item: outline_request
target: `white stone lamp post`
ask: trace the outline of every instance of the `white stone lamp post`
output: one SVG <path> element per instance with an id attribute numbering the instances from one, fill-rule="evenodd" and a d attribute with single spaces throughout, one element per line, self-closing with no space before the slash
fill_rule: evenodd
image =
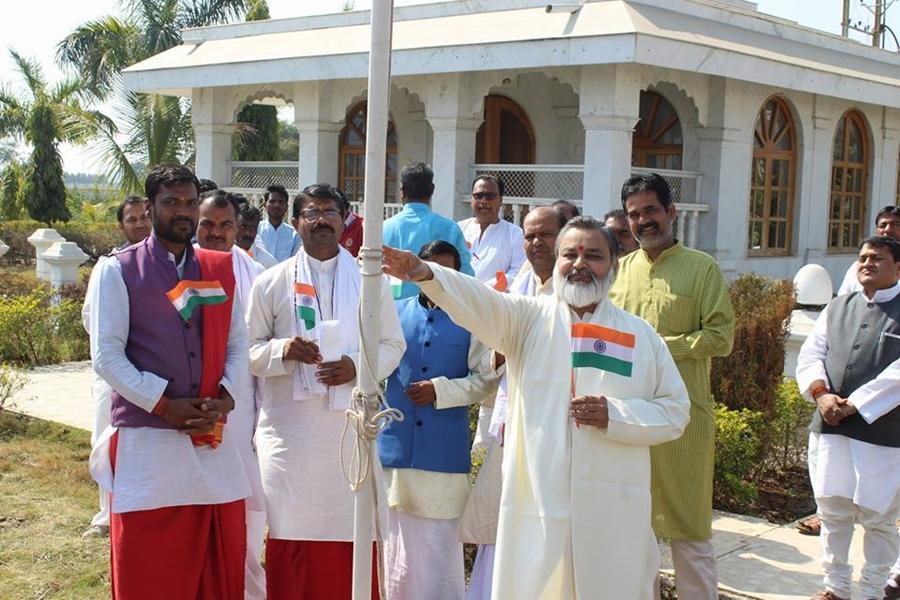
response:
<path id="1" fill-rule="evenodd" d="M 64 284 L 77 283 L 78 279 L 78 267 L 89 258 L 75 242 L 61 241 L 53 244 L 42 256 L 49 269 L 49 280 L 52 286 L 57 288 Z"/>
<path id="2" fill-rule="evenodd" d="M 36 273 L 39 280 L 50 281 L 50 273 L 48 264 L 44 260 L 43 255 L 54 243 L 66 241 L 57 231 L 51 228 L 42 228 L 37 230 L 26 240 L 35 248 L 36 258 Z"/>
<path id="3" fill-rule="evenodd" d="M 796 291 L 796 303 L 807 308 L 799 308 L 793 311 L 789 319 L 789 333 L 785 348 L 785 357 L 784 374 L 789 377 L 795 377 L 798 356 L 801 346 L 811 332 L 821 311 L 816 308 L 826 305 L 832 298 L 833 287 L 831 279 L 825 268 L 817 264 L 807 264 L 798 271 L 793 281 Z"/>

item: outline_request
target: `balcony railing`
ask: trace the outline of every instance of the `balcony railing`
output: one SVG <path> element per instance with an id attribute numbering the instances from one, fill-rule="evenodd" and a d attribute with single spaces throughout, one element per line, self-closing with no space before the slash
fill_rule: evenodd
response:
<path id="1" fill-rule="evenodd" d="M 268 186 L 274 184 L 281 185 L 292 190 L 299 187 L 299 163 L 295 161 L 233 161 L 229 164 L 230 170 L 230 187 L 248 189 L 264 189 Z"/>
<path id="2" fill-rule="evenodd" d="M 538 206 L 547 206 L 558 200 L 568 200 L 582 209 L 584 165 L 571 164 L 536 165 L 520 164 L 477 164 L 470 167 L 472 179 L 479 174 L 491 174 L 503 180 L 505 186 L 504 203 L 508 209 L 506 217 L 519 225 L 529 210 Z M 701 214 L 708 211 L 709 207 L 698 200 L 702 174 L 695 172 L 633 167 L 632 173 L 659 173 L 670 186 L 678 215 L 676 233 L 687 247 L 696 247 L 699 224 Z M 467 203 L 471 200 L 466 197 L 463 201 Z"/>

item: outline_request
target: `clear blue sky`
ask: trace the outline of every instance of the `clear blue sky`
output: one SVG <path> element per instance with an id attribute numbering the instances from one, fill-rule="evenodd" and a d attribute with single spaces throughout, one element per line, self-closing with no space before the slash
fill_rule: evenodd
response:
<path id="1" fill-rule="evenodd" d="M 115 0 L 79 0 L 75 2 L 60 2 L 56 0 L 32 0 L 15 4 L 15 10 L 7 9 L 0 23 L 0 38 L 6 46 L 15 48 L 22 53 L 40 60 L 51 78 L 59 77 L 60 73 L 53 62 L 55 44 L 80 23 L 103 15 L 117 12 L 119 3 Z M 834 33 L 840 33 L 841 0 L 758 0 L 759 11 L 796 21 L 807 26 Z M 272 17 L 279 18 L 341 11 L 343 0 L 268 0 Z M 66 172 L 94 171 L 89 161 L 85 159 L 84 152 L 68 147 L 62 147 Z M 853 19 L 871 23 L 871 16 L 858 0 L 851 0 L 851 15 Z M 14 76 L 10 59 L 5 54 L 0 56 L 0 81 L 11 82 Z M 888 23 L 900 37 L 900 0 L 889 12 Z M 396 5 L 430 3 L 436 0 L 395 0 Z M 371 5 L 371 0 L 356 0 L 354 9 L 368 9 Z"/>

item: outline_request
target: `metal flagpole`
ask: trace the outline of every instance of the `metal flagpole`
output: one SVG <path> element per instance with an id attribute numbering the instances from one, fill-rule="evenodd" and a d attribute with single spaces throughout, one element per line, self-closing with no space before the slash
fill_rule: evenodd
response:
<path id="1" fill-rule="evenodd" d="M 358 385 L 364 397 L 364 415 L 367 420 L 378 411 L 378 382 L 374 371 L 377 367 L 380 332 L 379 320 L 382 284 L 382 233 L 386 164 L 386 141 L 389 110 L 393 0 L 373 0 L 370 19 L 371 39 L 368 84 L 366 136 L 366 162 L 364 185 L 364 232 L 362 248 L 359 255 L 362 259 L 362 284 L 360 306 L 361 349 L 360 372 L 358 376 Z M 374 461 L 374 441 L 370 435 L 358 438 L 364 458 L 359 467 L 368 471 L 360 474 L 365 479 L 355 491 L 354 508 L 354 539 L 352 600 L 370 600 L 372 579 L 372 544 L 375 489 L 373 479 L 375 472 L 371 467 Z M 356 423 L 358 428 L 365 427 L 369 424 Z"/>

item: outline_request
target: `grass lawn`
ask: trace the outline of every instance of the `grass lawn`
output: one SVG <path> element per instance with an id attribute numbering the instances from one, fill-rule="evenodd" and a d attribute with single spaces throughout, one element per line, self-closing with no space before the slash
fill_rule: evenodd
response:
<path id="1" fill-rule="evenodd" d="M 80 536 L 97 509 L 97 489 L 87 471 L 90 442 L 88 432 L 0 410 L 0 598 L 12 600 L 39 599 L 96 600 L 109 597 L 108 562 L 108 540 L 82 540 Z"/>

